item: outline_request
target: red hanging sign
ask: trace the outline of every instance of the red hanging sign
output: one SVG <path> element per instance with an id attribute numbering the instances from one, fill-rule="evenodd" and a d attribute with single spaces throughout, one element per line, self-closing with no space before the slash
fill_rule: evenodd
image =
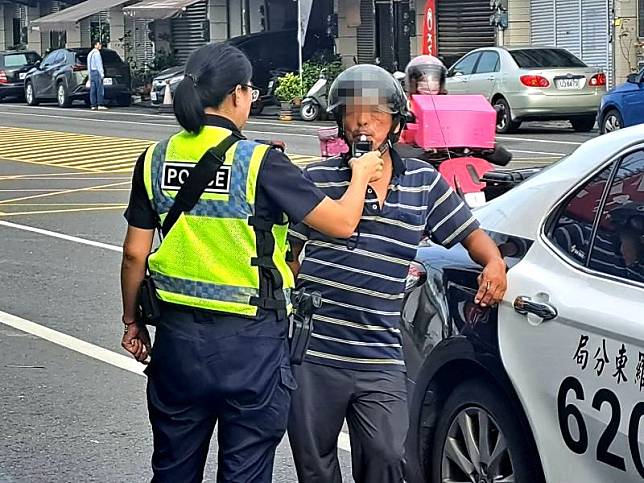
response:
<path id="1" fill-rule="evenodd" d="M 424 11 L 423 24 L 423 33 L 422 54 L 436 56 L 438 51 L 437 45 L 436 12 L 436 0 L 427 0 Z"/>

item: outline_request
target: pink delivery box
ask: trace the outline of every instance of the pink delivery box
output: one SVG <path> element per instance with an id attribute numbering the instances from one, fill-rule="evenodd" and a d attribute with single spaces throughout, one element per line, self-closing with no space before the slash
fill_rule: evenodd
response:
<path id="1" fill-rule="evenodd" d="M 415 144 L 422 149 L 441 148 L 455 148 L 460 147 L 492 149 L 495 145 L 496 112 L 485 97 L 477 95 L 414 95 L 412 99 L 412 110 L 416 118 L 416 124 L 409 126 L 409 131 L 406 135 L 415 137 Z"/>

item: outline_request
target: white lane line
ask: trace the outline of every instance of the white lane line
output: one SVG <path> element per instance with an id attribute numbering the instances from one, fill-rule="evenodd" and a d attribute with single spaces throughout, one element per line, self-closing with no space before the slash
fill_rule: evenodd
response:
<path id="1" fill-rule="evenodd" d="M 554 144 L 581 146 L 584 142 L 562 141 L 544 139 L 524 138 L 503 136 L 497 136 L 496 139 L 499 140 L 511 141 L 526 142 L 535 142 L 547 144 Z"/>
<path id="2" fill-rule="evenodd" d="M 71 120 L 84 121 L 99 123 L 128 124 L 142 126 L 140 125 L 159 127 L 179 128 L 176 124 L 151 123 L 138 121 L 112 120 L 102 119 L 96 119 L 84 117 L 77 117 L 55 116 L 39 114 L 12 112 L 11 115 L 18 116 L 26 116 L 35 117 L 54 118 L 58 120 L 62 118 Z M 262 131 L 244 130 L 243 133 L 263 134 L 261 135 L 272 134 L 278 134 L 284 136 L 292 137 L 294 136 L 319 139 L 317 135 L 310 134 L 290 133 L 285 133 L 282 131 Z M 131 139 L 141 139 L 139 138 L 128 138 Z M 77 133 L 69 133 L 72 134 L 79 134 Z"/>
<path id="3" fill-rule="evenodd" d="M 332 123 L 322 125 L 318 124 L 303 123 L 297 122 L 276 122 L 258 121 L 250 118 L 247 124 L 252 124 L 272 126 L 281 128 L 285 127 L 290 128 L 315 129 L 336 126 Z M 152 118 L 160 120 L 172 120 L 175 118 L 171 115 L 151 114 L 118 111 L 101 112 L 101 115 L 112 116 L 131 116 Z M 23 111 L 32 109 L 39 110 L 52 110 L 60 112 L 61 108 L 53 107 L 40 106 L 35 108 L 22 108 Z M 86 109 L 68 109 L 63 112 L 75 112 L 93 115 Z M 71 119 L 78 119 L 77 117 L 71 116 L 51 116 L 51 117 Z M 6 107 L 21 109 L 19 106 L 3 106 Z M 26 111 L 25 114 L 31 114 Z M 172 125 L 178 125 L 176 122 Z"/>
<path id="4" fill-rule="evenodd" d="M 144 366 L 132 358 L 103 348 L 49 328 L 19 317 L 0 311 L 0 323 L 21 331 L 38 337 L 45 340 L 103 362 L 139 375 L 143 375 Z"/>
<path id="5" fill-rule="evenodd" d="M 555 156 L 563 157 L 568 155 L 568 153 L 563 153 L 545 152 L 533 151 L 519 150 L 511 149 L 509 150 L 513 153 L 524 154 L 534 154 L 538 155 Z"/>
<path id="6" fill-rule="evenodd" d="M 0 323 L 28 333 L 101 361 L 137 374 L 142 375 L 144 367 L 133 359 L 62 333 L 56 331 L 19 317 L 0 311 Z M 4 221 L 0 221 L 0 226 L 13 228 L 91 246 L 118 252 L 122 252 L 122 248 L 117 246 L 102 243 L 51 231 Z M 341 433 L 338 440 L 338 447 L 347 452 L 351 451 L 349 436 L 345 433 Z"/>
<path id="7" fill-rule="evenodd" d="M 42 235 L 56 238 L 77 243 L 121 253 L 122 251 L 122 247 L 117 246 L 95 241 L 56 232 L 33 227 L 22 225 L 0 220 L 0 226 L 3 226 L 24 231 L 31 232 Z"/>
<path id="8" fill-rule="evenodd" d="M 110 365 L 130 372 L 140 376 L 144 376 L 143 370 L 146 368 L 131 357 L 123 355 L 96 345 L 30 321 L 2 311 L 0 311 L 0 323 L 26 333 L 30 334 L 57 345 Z M 338 447 L 348 452 L 351 451 L 349 435 L 341 431 L 338 441 Z"/>

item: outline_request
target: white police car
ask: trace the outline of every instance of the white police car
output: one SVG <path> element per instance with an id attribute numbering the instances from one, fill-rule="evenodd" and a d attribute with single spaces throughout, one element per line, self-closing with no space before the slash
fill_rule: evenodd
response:
<path id="1" fill-rule="evenodd" d="M 509 265 L 507 294 L 498 308 L 482 309 L 473 303 L 479 269 L 460 247 L 449 250 L 431 246 L 421 248 L 410 273 L 402 323 L 406 359 L 410 381 L 410 427 L 407 456 L 408 481 L 495 483 L 499 482 L 620 483 L 644 481 L 644 126 L 636 126 L 587 142 L 567 158 L 550 167 L 475 212 L 482 225 L 498 243 Z"/>

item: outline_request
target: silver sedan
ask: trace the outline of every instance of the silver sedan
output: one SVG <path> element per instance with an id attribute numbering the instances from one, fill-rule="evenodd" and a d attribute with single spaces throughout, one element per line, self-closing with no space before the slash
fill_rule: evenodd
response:
<path id="1" fill-rule="evenodd" d="M 497 127 L 499 134 L 517 130 L 523 121 L 552 120 L 570 120 L 575 131 L 586 132 L 593 129 L 600 101 L 606 90 L 606 75 L 600 68 L 590 67 L 566 50 L 558 48 L 533 47 L 529 48 L 482 48 L 470 52 L 453 65 L 448 72 L 447 87 L 450 94 L 482 94 L 503 113 Z"/>

